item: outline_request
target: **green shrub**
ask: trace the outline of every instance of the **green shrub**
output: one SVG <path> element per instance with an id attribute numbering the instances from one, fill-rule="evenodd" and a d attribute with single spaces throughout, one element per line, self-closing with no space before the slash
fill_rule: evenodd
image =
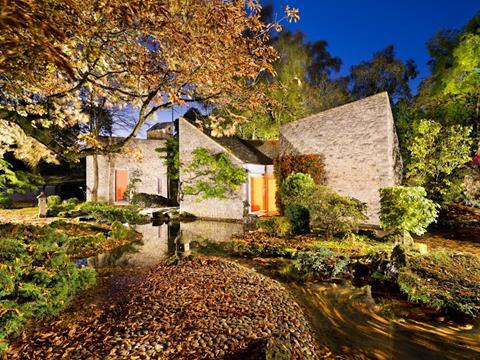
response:
<path id="1" fill-rule="evenodd" d="M 381 188 L 380 193 L 381 198 L 380 201 L 381 205 L 380 218 L 382 229 L 393 229 L 403 231 L 411 232 L 417 235 L 424 234 L 428 225 L 435 221 L 438 215 L 438 205 L 426 198 L 426 190 L 422 187 L 415 187 L 396 186 Z"/>
<path id="2" fill-rule="evenodd" d="M 67 306 L 72 297 L 79 291 L 86 288 L 95 282 L 95 270 L 88 268 L 78 268 L 74 262 L 67 256 L 67 239 L 49 227 L 40 228 L 20 226 L 13 228 L 2 228 L 2 235 L 0 241 L 0 314 L 0 348 L 5 348 L 7 344 L 7 338 L 20 332 L 27 320 L 55 315 Z"/>
<path id="3" fill-rule="evenodd" d="M 94 250 L 98 249 L 101 244 L 105 243 L 106 239 L 105 235 L 103 233 L 99 233 L 95 235 L 80 236 L 76 236 L 68 237 L 65 243 L 66 250 L 67 254 L 73 257 L 80 257 L 85 254 L 87 254 Z"/>
<path id="4" fill-rule="evenodd" d="M 409 266 L 404 268 L 400 269 L 397 280 L 399 287 L 408 297 L 412 301 L 421 303 L 439 309 L 451 309 L 470 316 L 480 316 L 480 308 L 479 285 L 480 281 L 480 258 L 472 254 L 464 253 L 459 253 L 442 249 L 440 250 L 432 250 L 426 255 L 409 256 Z"/>
<path id="5" fill-rule="evenodd" d="M 256 225 L 258 229 L 261 229 L 271 236 L 277 236 L 284 237 L 290 235 L 292 232 L 292 225 L 288 219 L 284 217 L 272 217 L 270 218 L 258 220 Z"/>
<path id="6" fill-rule="evenodd" d="M 305 234 L 310 232 L 310 215 L 308 210 L 305 206 L 298 204 L 289 204 L 286 208 L 284 213 L 285 217 L 289 220 L 292 226 L 292 234 Z"/>
<path id="7" fill-rule="evenodd" d="M 309 210 L 310 216 L 310 222 L 311 228 L 319 229 L 325 231 L 329 239 L 335 234 L 341 233 L 343 234 L 358 230 L 360 223 L 368 218 L 365 215 L 366 209 L 366 205 L 355 199 L 340 195 L 327 186 L 317 185 L 311 196 L 305 200 L 305 207 Z"/>
<path id="8" fill-rule="evenodd" d="M 13 208 L 14 202 L 12 198 L 8 196 L 0 196 L 0 208 L 5 209 L 9 209 Z"/>
<path id="9" fill-rule="evenodd" d="M 79 200 L 75 198 L 72 198 L 62 201 L 59 195 L 52 195 L 47 198 L 47 216 L 52 217 L 57 216 L 61 216 L 66 213 L 73 211 L 79 202 Z"/>
<path id="10" fill-rule="evenodd" d="M 311 176 L 306 174 L 300 173 L 292 173 L 281 183 L 280 190 L 280 197 L 283 205 L 287 206 L 290 204 L 295 203 L 304 199 L 310 197 L 314 190 L 315 186 L 314 181 Z"/>
<path id="11" fill-rule="evenodd" d="M 159 207 L 172 206 L 174 202 L 162 196 L 154 194 L 140 193 L 136 193 L 132 195 L 130 202 L 133 205 L 144 207 Z"/>
<path id="12" fill-rule="evenodd" d="M 129 239 L 133 234 L 133 230 L 128 227 L 124 226 L 121 222 L 117 221 L 114 221 L 111 225 L 111 230 L 109 234 L 110 237 L 116 240 L 118 240 Z"/>
<path id="13" fill-rule="evenodd" d="M 119 207 L 112 205 L 93 202 L 85 202 L 78 206 L 77 210 L 84 215 L 93 217 L 97 222 L 104 223 L 112 223 L 115 221 L 119 221 L 122 223 L 127 223 L 131 225 L 136 224 L 142 223 L 145 221 L 145 217 L 138 212 L 138 208 L 134 206 L 123 206 Z"/>
<path id="14" fill-rule="evenodd" d="M 295 268 L 301 273 L 309 273 L 327 278 L 334 277 L 346 271 L 350 261 L 349 257 L 340 256 L 336 256 L 333 252 L 326 248 L 322 247 L 319 247 L 311 251 L 301 251 L 297 253 L 297 257 L 295 261 Z"/>
<path id="15" fill-rule="evenodd" d="M 47 197 L 47 206 L 50 207 L 56 206 L 60 205 L 62 201 L 60 196 L 56 195 L 51 195 Z"/>
<path id="16" fill-rule="evenodd" d="M 270 235 L 274 235 L 275 233 L 275 219 L 274 217 L 270 217 L 270 218 L 263 219 L 259 219 L 256 223 L 257 230 L 258 229 L 260 229 L 264 231 L 268 234 Z"/>
<path id="17" fill-rule="evenodd" d="M 275 219 L 276 231 L 276 235 L 281 236 L 279 237 L 284 237 L 288 236 L 292 234 L 292 225 L 288 218 L 282 217 L 278 217 L 276 218 Z"/>

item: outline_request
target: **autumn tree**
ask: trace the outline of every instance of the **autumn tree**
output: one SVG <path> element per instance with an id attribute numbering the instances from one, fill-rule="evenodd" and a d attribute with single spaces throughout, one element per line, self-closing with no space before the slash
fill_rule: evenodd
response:
<path id="1" fill-rule="evenodd" d="M 0 123 L 21 132 L 53 152 L 72 159 L 98 152 L 86 141 L 66 142 L 52 130 L 70 127 L 88 120 L 88 114 L 82 111 L 83 100 L 91 94 L 95 94 L 95 99 L 103 99 L 105 107 L 120 106 L 131 106 L 135 108 L 135 121 L 126 138 L 111 145 L 109 151 L 116 152 L 137 135 L 144 124 L 160 109 L 192 102 L 206 102 L 212 107 L 229 105 L 239 109 L 249 109 L 264 103 L 266 97 L 254 86 L 260 74 L 272 71 L 277 52 L 268 44 L 271 29 L 279 24 L 264 24 L 260 19 L 260 6 L 258 1 L 182 1 L 128 0 L 120 2 L 101 0 L 91 2 L 47 0 L 25 1 L 7 1 L 2 13 L 0 29 L 0 63 L 2 74 L 0 81 Z M 298 20 L 298 10 L 286 7 L 286 17 L 291 20 Z"/>

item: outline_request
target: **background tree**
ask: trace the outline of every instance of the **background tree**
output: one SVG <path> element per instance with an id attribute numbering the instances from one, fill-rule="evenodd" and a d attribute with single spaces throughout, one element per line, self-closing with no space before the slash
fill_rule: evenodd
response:
<path id="1" fill-rule="evenodd" d="M 342 61 L 337 57 L 333 57 L 327 50 L 328 42 L 321 40 L 314 43 L 305 42 L 305 34 L 298 31 L 294 33 L 283 32 L 273 40 L 272 44 L 278 52 L 279 59 L 273 64 L 277 77 L 267 76 L 263 77 L 259 87 L 264 87 L 269 101 L 268 106 L 264 109 L 258 109 L 238 115 L 243 116 L 249 120 L 238 127 L 238 136 L 249 139 L 278 139 L 280 125 L 290 122 L 320 111 L 348 102 L 348 93 L 344 81 L 331 79 L 331 75 L 339 71 Z M 235 114 L 227 114 L 227 116 L 235 116 Z"/>
<path id="2" fill-rule="evenodd" d="M 459 125 L 443 126 L 438 122 L 430 120 L 422 120 L 415 123 L 412 129 L 411 138 L 408 148 L 410 161 L 407 165 L 407 183 L 412 186 L 421 186 L 425 188 L 429 198 L 442 203 L 448 203 L 458 199 L 463 189 L 463 182 L 465 165 L 471 158 L 471 152 L 472 140 L 470 136 L 471 128 Z"/>
<path id="3" fill-rule="evenodd" d="M 480 79 L 479 70 L 480 62 L 479 58 L 480 50 L 480 15 L 475 15 L 462 30 L 443 30 L 436 34 L 427 44 L 431 56 L 430 65 L 431 75 L 420 84 L 419 93 L 415 100 L 415 106 L 419 117 L 427 117 L 432 118 L 444 124 L 456 124 L 472 127 L 472 138 L 478 138 L 480 115 Z"/>
<path id="4" fill-rule="evenodd" d="M 394 46 L 390 45 L 384 49 L 374 54 L 372 59 L 368 61 L 364 61 L 359 64 L 352 67 L 350 77 L 351 95 L 356 99 L 361 99 L 384 91 L 388 92 L 392 100 L 395 102 L 401 99 L 407 99 L 411 97 L 411 90 L 408 82 L 418 75 L 417 67 L 412 59 L 405 61 L 395 57 Z"/>

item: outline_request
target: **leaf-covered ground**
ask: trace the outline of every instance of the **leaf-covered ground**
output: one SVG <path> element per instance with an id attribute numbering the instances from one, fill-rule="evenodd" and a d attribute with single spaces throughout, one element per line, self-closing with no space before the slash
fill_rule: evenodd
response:
<path id="1" fill-rule="evenodd" d="M 217 258 L 198 257 L 173 266 L 159 265 L 124 291 L 123 299 L 108 306 L 85 307 L 73 316 L 66 314 L 59 319 L 39 325 L 36 329 L 26 333 L 12 347 L 6 355 L 9 359 L 35 359 L 56 358 L 79 359 L 146 359 L 150 358 L 171 359 L 217 359 L 225 357 L 235 358 L 235 355 L 262 339 L 275 339 L 288 348 L 295 359 L 313 359 L 328 353 L 327 349 L 319 349 L 315 344 L 310 327 L 303 314 L 302 310 L 289 293 L 278 283 L 237 264 Z M 248 351 L 237 358 L 248 359 Z"/>

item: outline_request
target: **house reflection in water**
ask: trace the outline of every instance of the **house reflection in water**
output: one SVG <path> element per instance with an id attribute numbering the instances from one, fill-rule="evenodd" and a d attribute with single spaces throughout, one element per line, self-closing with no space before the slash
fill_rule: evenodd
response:
<path id="1" fill-rule="evenodd" d="M 181 257 L 190 255 L 191 249 L 190 243 L 209 241 L 212 242 L 222 242 L 229 241 L 233 235 L 239 234 L 243 233 L 243 224 L 239 223 L 212 221 L 195 221 L 186 223 L 178 223 L 148 224 L 136 226 L 135 230 L 142 234 L 142 240 L 128 244 L 113 250 L 93 257 L 88 259 L 88 264 L 96 268 L 126 267 L 139 267 L 150 268 L 162 260 L 174 254 Z"/>

